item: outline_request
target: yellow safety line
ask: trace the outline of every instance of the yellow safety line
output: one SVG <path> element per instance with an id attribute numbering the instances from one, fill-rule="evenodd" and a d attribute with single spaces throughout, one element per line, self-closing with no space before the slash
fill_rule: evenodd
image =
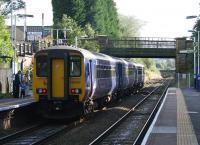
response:
<path id="1" fill-rule="evenodd" d="M 198 145 L 197 139 L 194 131 L 193 126 L 191 122 L 190 116 L 188 114 L 184 98 L 182 93 L 180 89 L 178 89 L 176 90 L 177 96 L 177 145 Z"/>

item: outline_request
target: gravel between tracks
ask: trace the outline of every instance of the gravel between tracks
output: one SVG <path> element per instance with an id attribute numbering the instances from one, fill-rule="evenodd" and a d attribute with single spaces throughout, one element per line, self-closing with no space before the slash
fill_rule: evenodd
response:
<path id="1" fill-rule="evenodd" d="M 48 145 L 87 145 L 94 139 L 104 131 L 111 125 L 115 122 L 127 112 L 140 100 L 142 96 L 140 95 L 135 95 L 123 99 L 123 101 L 116 103 L 113 107 L 112 105 L 108 106 L 102 110 L 94 113 L 94 116 L 86 120 L 80 125 L 73 129 L 50 141 L 45 144 Z"/>

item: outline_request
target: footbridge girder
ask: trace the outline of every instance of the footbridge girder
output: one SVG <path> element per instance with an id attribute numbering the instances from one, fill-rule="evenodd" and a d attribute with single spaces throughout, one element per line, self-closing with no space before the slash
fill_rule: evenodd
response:
<path id="1" fill-rule="evenodd" d="M 164 49 L 158 48 L 119 48 L 121 49 L 117 48 L 108 48 L 106 49 L 101 49 L 100 52 L 105 54 L 117 57 L 128 58 L 176 58 L 176 49 L 170 49 L 162 48 Z"/>

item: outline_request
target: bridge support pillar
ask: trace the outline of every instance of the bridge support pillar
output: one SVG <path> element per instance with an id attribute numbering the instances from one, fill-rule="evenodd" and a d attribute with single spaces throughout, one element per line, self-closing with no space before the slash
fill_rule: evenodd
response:
<path id="1" fill-rule="evenodd" d="M 193 74 L 194 73 L 193 70 L 193 41 L 191 40 L 187 40 L 186 36 L 181 38 L 176 38 L 176 72 L 179 73 L 189 73 Z"/>

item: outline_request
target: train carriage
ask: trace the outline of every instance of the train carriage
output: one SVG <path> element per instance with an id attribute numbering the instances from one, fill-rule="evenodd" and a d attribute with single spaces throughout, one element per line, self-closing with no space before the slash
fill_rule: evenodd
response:
<path id="1" fill-rule="evenodd" d="M 136 68 L 136 79 L 135 88 L 139 89 L 138 90 L 142 88 L 144 84 L 144 65 L 140 64 L 135 64 Z"/>
<path id="2" fill-rule="evenodd" d="M 135 82 L 134 77 L 134 69 L 140 67 L 134 67 L 133 63 L 125 61 L 124 59 L 114 58 L 110 56 L 104 54 L 98 53 L 94 53 L 87 50 L 72 47 L 68 46 L 54 46 L 47 49 L 40 51 L 36 53 L 34 58 L 33 85 L 33 94 L 35 98 L 38 103 L 38 110 L 44 117 L 51 118 L 69 118 L 89 113 L 93 111 L 94 107 L 101 106 L 106 102 L 110 101 L 113 96 L 121 94 L 132 88 L 132 84 Z M 143 77 L 138 70 L 137 75 Z M 141 77 L 141 79 L 137 79 L 138 82 L 142 81 Z"/>

